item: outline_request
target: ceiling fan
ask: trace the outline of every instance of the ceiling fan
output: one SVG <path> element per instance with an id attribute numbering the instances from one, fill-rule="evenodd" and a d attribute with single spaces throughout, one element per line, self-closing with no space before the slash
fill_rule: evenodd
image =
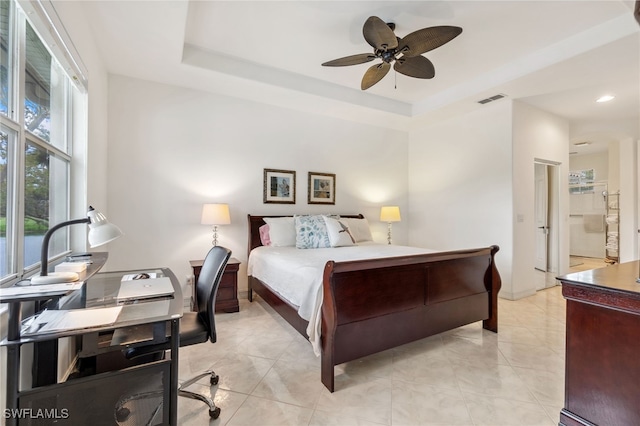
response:
<path id="1" fill-rule="evenodd" d="M 352 55 L 323 63 L 322 66 L 349 66 L 369 62 L 377 58 L 381 59 L 382 63 L 372 66 L 365 72 L 361 84 L 361 89 L 366 90 L 380 81 L 389 71 L 391 67 L 391 63 L 395 62 L 393 67 L 395 71 L 411 77 L 429 79 L 435 77 L 435 69 L 433 63 L 422 54 L 437 48 L 450 41 L 462 33 L 462 28 L 453 26 L 440 26 L 424 28 L 411 33 L 401 39 L 394 34 L 395 24 L 387 23 L 375 16 L 371 16 L 366 21 L 363 27 L 363 35 L 368 44 L 374 48 L 374 52 Z"/>

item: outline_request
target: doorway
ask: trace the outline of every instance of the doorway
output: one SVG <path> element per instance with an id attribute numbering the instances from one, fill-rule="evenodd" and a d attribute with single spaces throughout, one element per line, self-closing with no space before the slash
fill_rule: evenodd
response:
<path id="1" fill-rule="evenodd" d="M 607 217 L 607 200 L 611 198 L 608 194 L 608 184 L 604 182 L 593 182 L 588 184 L 569 185 L 569 229 L 570 239 L 569 244 L 570 266 L 575 266 L 585 258 L 602 260 L 606 258 L 607 234 L 607 226 L 605 218 Z"/>
<path id="2" fill-rule="evenodd" d="M 534 162 L 535 184 L 534 197 L 535 251 L 534 268 L 545 273 L 557 274 L 559 267 L 559 170 L 559 163 L 536 159 Z M 536 286 L 540 290 L 555 285 L 555 280 L 540 280 Z"/>

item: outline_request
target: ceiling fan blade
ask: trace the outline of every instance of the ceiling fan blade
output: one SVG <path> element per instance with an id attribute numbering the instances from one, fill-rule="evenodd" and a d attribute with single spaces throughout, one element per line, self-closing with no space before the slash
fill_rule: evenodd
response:
<path id="1" fill-rule="evenodd" d="M 389 63 L 385 62 L 380 63 L 382 64 L 375 65 L 370 67 L 365 73 L 362 80 L 361 85 L 361 90 L 366 90 L 380 81 L 389 71 L 391 67 Z"/>
<path id="2" fill-rule="evenodd" d="M 398 47 L 398 41 L 393 31 L 386 23 L 376 16 L 371 16 L 366 21 L 363 27 L 363 35 L 365 39 L 370 45 L 376 49 L 384 51 Z"/>
<path id="3" fill-rule="evenodd" d="M 372 54 L 356 54 L 358 55 L 353 55 L 337 59 L 323 63 L 322 66 L 347 66 L 360 64 L 364 63 L 369 62 L 376 58 L 376 56 Z"/>
<path id="4" fill-rule="evenodd" d="M 450 41 L 462 33 L 462 28 L 453 26 L 437 26 L 422 29 L 411 33 L 401 39 L 399 46 L 398 51 L 403 53 L 407 57 L 414 57 L 439 47 Z"/>
<path id="5" fill-rule="evenodd" d="M 435 76 L 435 69 L 433 63 L 425 57 L 421 56 L 417 56 L 415 57 L 404 57 L 397 60 L 394 65 L 394 70 L 402 74 L 415 78 L 430 79 Z"/>

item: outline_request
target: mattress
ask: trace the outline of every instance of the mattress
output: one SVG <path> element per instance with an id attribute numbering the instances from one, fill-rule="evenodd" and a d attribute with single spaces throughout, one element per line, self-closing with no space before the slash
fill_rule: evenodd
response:
<path id="1" fill-rule="evenodd" d="M 312 249 L 298 249 L 294 247 L 277 247 L 261 246 L 251 251 L 248 262 L 248 275 L 258 279 L 268 286 L 283 299 L 296 308 L 299 316 L 309 322 L 307 333 L 316 355 L 320 355 L 320 317 L 322 301 L 322 283 L 324 268 L 328 260 L 332 260 L 336 262 L 402 256 L 429 253 L 435 252 L 430 249 L 374 243 L 360 243 L 356 246 Z"/>

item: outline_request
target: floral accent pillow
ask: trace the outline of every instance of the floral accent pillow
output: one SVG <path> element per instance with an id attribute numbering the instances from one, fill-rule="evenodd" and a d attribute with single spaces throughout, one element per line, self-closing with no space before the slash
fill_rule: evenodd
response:
<path id="1" fill-rule="evenodd" d="M 295 216 L 296 244 L 296 248 L 301 249 L 326 248 L 331 247 L 326 225 L 322 215 L 314 215 L 312 216 Z"/>

